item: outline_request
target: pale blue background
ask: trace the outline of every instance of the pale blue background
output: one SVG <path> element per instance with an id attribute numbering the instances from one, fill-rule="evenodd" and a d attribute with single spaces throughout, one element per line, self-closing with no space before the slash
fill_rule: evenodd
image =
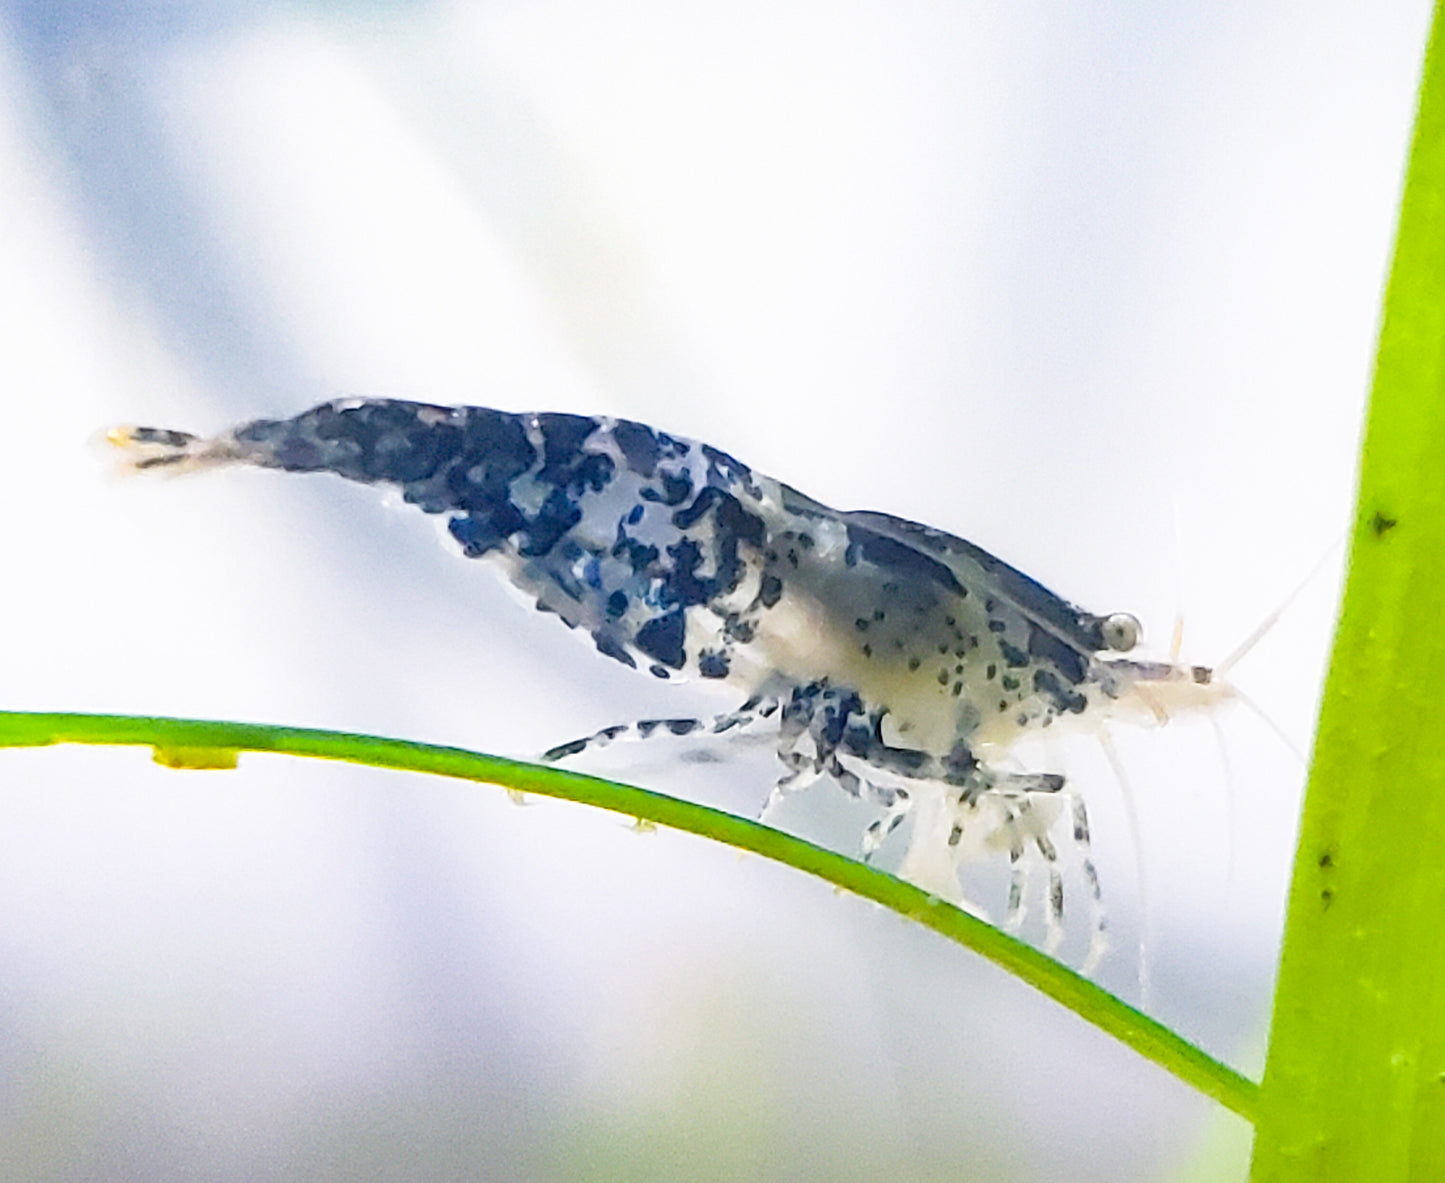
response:
<path id="1" fill-rule="evenodd" d="M 445 554 L 426 522 L 341 483 L 235 471 L 189 481 L 110 481 L 92 435 L 119 420 L 208 430 L 349 393 L 627 415 L 712 442 L 827 502 L 914 516 L 977 540 L 1092 609 L 1135 611 L 1162 643 L 1182 606 L 1190 656 L 1216 661 L 1278 604 L 1344 530 L 1361 412 L 1428 5 L 875 3 L 120 3 L 0 2 L 0 622 L 0 706 L 218 716 L 374 731 L 520 754 L 639 713 L 722 709 L 731 701 L 640 679 L 513 602 L 484 569 Z M 971 955 L 794 873 L 676 834 L 635 835 L 619 819 L 549 802 L 517 809 L 498 790 L 251 757 L 236 774 L 167 773 L 137 751 L 0 752 L 0 1179 L 1242 1179 L 1246 1127 Z M 1259 1067 L 1301 767 L 1266 727 L 1237 710 L 1220 717 L 1228 769 L 1204 721 L 1118 737 L 1139 803 L 1152 912 L 1153 1012 L 1246 1071 Z M 1307 744 L 1338 577 L 1337 558 L 1237 675 L 1299 747 Z M 1094 746 L 1055 755 L 1088 795 L 1117 946 L 1100 979 L 1138 999 L 1139 893 L 1119 789 Z M 704 766 L 657 753 L 606 769 L 753 812 L 768 786 L 768 760 Z M 787 820 L 850 841 L 856 827 L 820 787 Z M 1077 964 L 1088 935 L 1075 919 L 1064 952 Z"/>

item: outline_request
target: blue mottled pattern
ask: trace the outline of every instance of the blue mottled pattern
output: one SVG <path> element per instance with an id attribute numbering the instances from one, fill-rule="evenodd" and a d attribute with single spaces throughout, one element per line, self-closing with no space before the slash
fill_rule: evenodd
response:
<path id="1" fill-rule="evenodd" d="M 292 419 L 253 421 L 220 440 L 231 459 L 294 471 L 325 471 L 363 482 L 391 485 L 427 513 L 446 515 L 448 531 L 467 557 L 491 559 L 542 608 L 590 635 L 601 654 L 664 678 L 685 675 L 721 680 L 786 702 L 784 730 L 804 717 L 817 764 L 845 754 L 896 776 L 936 778 L 984 789 L 992 785 L 973 754 L 973 741 L 1050 723 L 1061 713 L 1084 711 L 1105 619 L 1078 609 L 995 557 L 960 538 L 882 513 L 836 511 L 754 471 L 722 451 L 627 420 L 560 414 L 516 414 L 478 407 L 446 407 L 391 400 L 344 400 L 318 406 Z"/>
<path id="2" fill-rule="evenodd" d="M 399 485 L 406 501 L 447 517 L 448 530 L 467 557 L 499 559 L 517 584 L 573 627 L 585 628 L 605 655 L 664 677 L 686 672 L 715 679 L 730 675 L 730 652 L 749 635 L 742 612 L 724 608 L 758 567 L 768 530 L 759 512 L 762 496 L 745 467 L 719 451 L 630 422 L 561 414 L 520 415 L 475 407 L 444 408 L 387 400 L 328 403 L 288 421 L 257 421 L 233 432 L 251 462 L 296 471 L 331 471 L 354 480 Z M 705 644 L 689 644 L 689 614 L 706 618 Z"/>
<path id="3" fill-rule="evenodd" d="M 323 404 L 290 419 L 254 421 L 211 439 L 154 427 L 115 428 L 109 438 L 127 450 L 131 468 L 180 471 L 236 462 L 300 472 L 325 472 L 398 489 L 406 501 L 445 519 L 446 531 L 465 556 L 491 562 L 537 606 L 590 638 L 600 654 L 661 678 L 691 676 L 728 683 L 746 693 L 739 708 L 711 719 L 656 719 L 615 725 L 545 753 L 558 760 L 626 736 L 728 734 L 762 726 L 776 727 L 776 753 L 785 770 L 769 801 L 822 775 L 885 809 L 864 834 L 864 852 L 872 852 L 910 812 L 916 817 L 911 849 L 925 878 L 938 850 L 955 851 L 966 828 L 1011 853 L 1010 916 L 1021 915 L 1023 850 L 1033 846 L 1048 865 L 1047 925 L 1061 932 L 1064 887 L 1049 829 L 1066 799 L 1094 910 L 1093 958 L 1102 952 L 1104 923 L 1083 802 L 1059 774 L 1004 771 L 997 763 L 1025 733 L 1116 700 L 1132 679 L 1208 683 L 1209 670 L 1102 659 L 1105 650 L 1128 651 L 1138 640 L 1137 620 L 1084 612 L 969 541 L 886 513 L 834 510 L 710 447 L 622 419 L 354 398 Z"/>

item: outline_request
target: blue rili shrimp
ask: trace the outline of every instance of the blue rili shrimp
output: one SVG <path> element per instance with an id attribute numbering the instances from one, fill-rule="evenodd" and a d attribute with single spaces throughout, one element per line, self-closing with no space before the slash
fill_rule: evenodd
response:
<path id="1" fill-rule="evenodd" d="M 660 678 L 694 677 L 733 685 L 744 699 L 738 709 L 710 720 L 670 719 L 619 725 L 550 750 L 545 758 L 561 759 L 624 736 L 725 732 L 774 725 L 784 773 L 769 800 L 822 776 L 884 808 L 864 838 L 868 854 L 911 812 L 915 838 L 902 873 L 936 881 L 941 859 L 957 897 L 957 861 L 973 850 L 1004 849 L 1016 866 L 1008 900 L 1011 921 L 1022 918 L 1023 854 L 1037 850 L 1049 868 L 1047 915 L 1052 943 L 1061 932 L 1063 886 L 1050 833 L 1066 804 L 1094 899 L 1097 959 L 1103 926 L 1083 804 L 1058 773 L 1012 771 L 1001 766 L 1011 747 L 1028 733 L 1136 711 L 1155 716 L 1216 701 L 1225 691 L 1206 668 L 1126 659 L 1140 638 L 1139 623 L 1128 614 L 1095 615 L 1071 604 L 963 538 L 885 513 L 837 511 L 711 447 L 625 419 L 429 405 L 396 400 L 346 399 L 323 404 L 290 419 L 253 421 L 211 438 L 155 428 L 122 427 L 108 433 L 132 469 L 181 471 L 237 463 L 300 472 L 323 472 L 399 489 L 407 502 L 440 516 L 464 556 L 490 560 L 535 604 L 589 637 L 600 654 Z"/>

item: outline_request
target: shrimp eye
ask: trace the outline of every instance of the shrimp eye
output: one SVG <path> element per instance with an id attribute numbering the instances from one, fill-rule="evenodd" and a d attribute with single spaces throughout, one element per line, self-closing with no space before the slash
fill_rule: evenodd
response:
<path id="1" fill-rule="evenodd" d="M 1106 618 L 1102 625 L 1102 636 L 1108 649 L 1121 652 L 1131 650 L 1138 644 L 1141 633 L 1141 623 L 1133 616 L 1127 613 L 1116 613 Z"/>

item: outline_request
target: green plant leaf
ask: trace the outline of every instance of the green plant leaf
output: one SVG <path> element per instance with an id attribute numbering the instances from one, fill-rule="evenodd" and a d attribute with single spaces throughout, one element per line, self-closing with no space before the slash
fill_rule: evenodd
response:
<path id="1" fill-rule="evenodd" d="M 1293 876 L 1253 1163 L 1255 1180 L 1445 1180 L 1445 698 L 1438 685 L 1445 662 L 1445 62 L 1442 58 L 1442 10 L 1438 6 L 1428 48 L 1365 435 L 1348 580 L 1328 676 Z"/>
<path id="2" fill-rule="evenodd" d="M 1153 1020 L 1046 955 L 935 896 L 880 870 L 760 823 L 666 795 L 552 767 L 529 764 L 460 749 L 357 734 L 241 723 L 134 716 L 0 712 L 0 748 L 64 743 L 150 746 L 160 763 L 183 768 L 234 768 L 236 753 L 249 751 L 345 761 L 370 766 L 458 778 L 590 805 L 650 823 L 703 836 L 802 870 L 909 918 L 982 955 L 1236 1113 L 1251 1118 L 1258 1086 Z"/>

